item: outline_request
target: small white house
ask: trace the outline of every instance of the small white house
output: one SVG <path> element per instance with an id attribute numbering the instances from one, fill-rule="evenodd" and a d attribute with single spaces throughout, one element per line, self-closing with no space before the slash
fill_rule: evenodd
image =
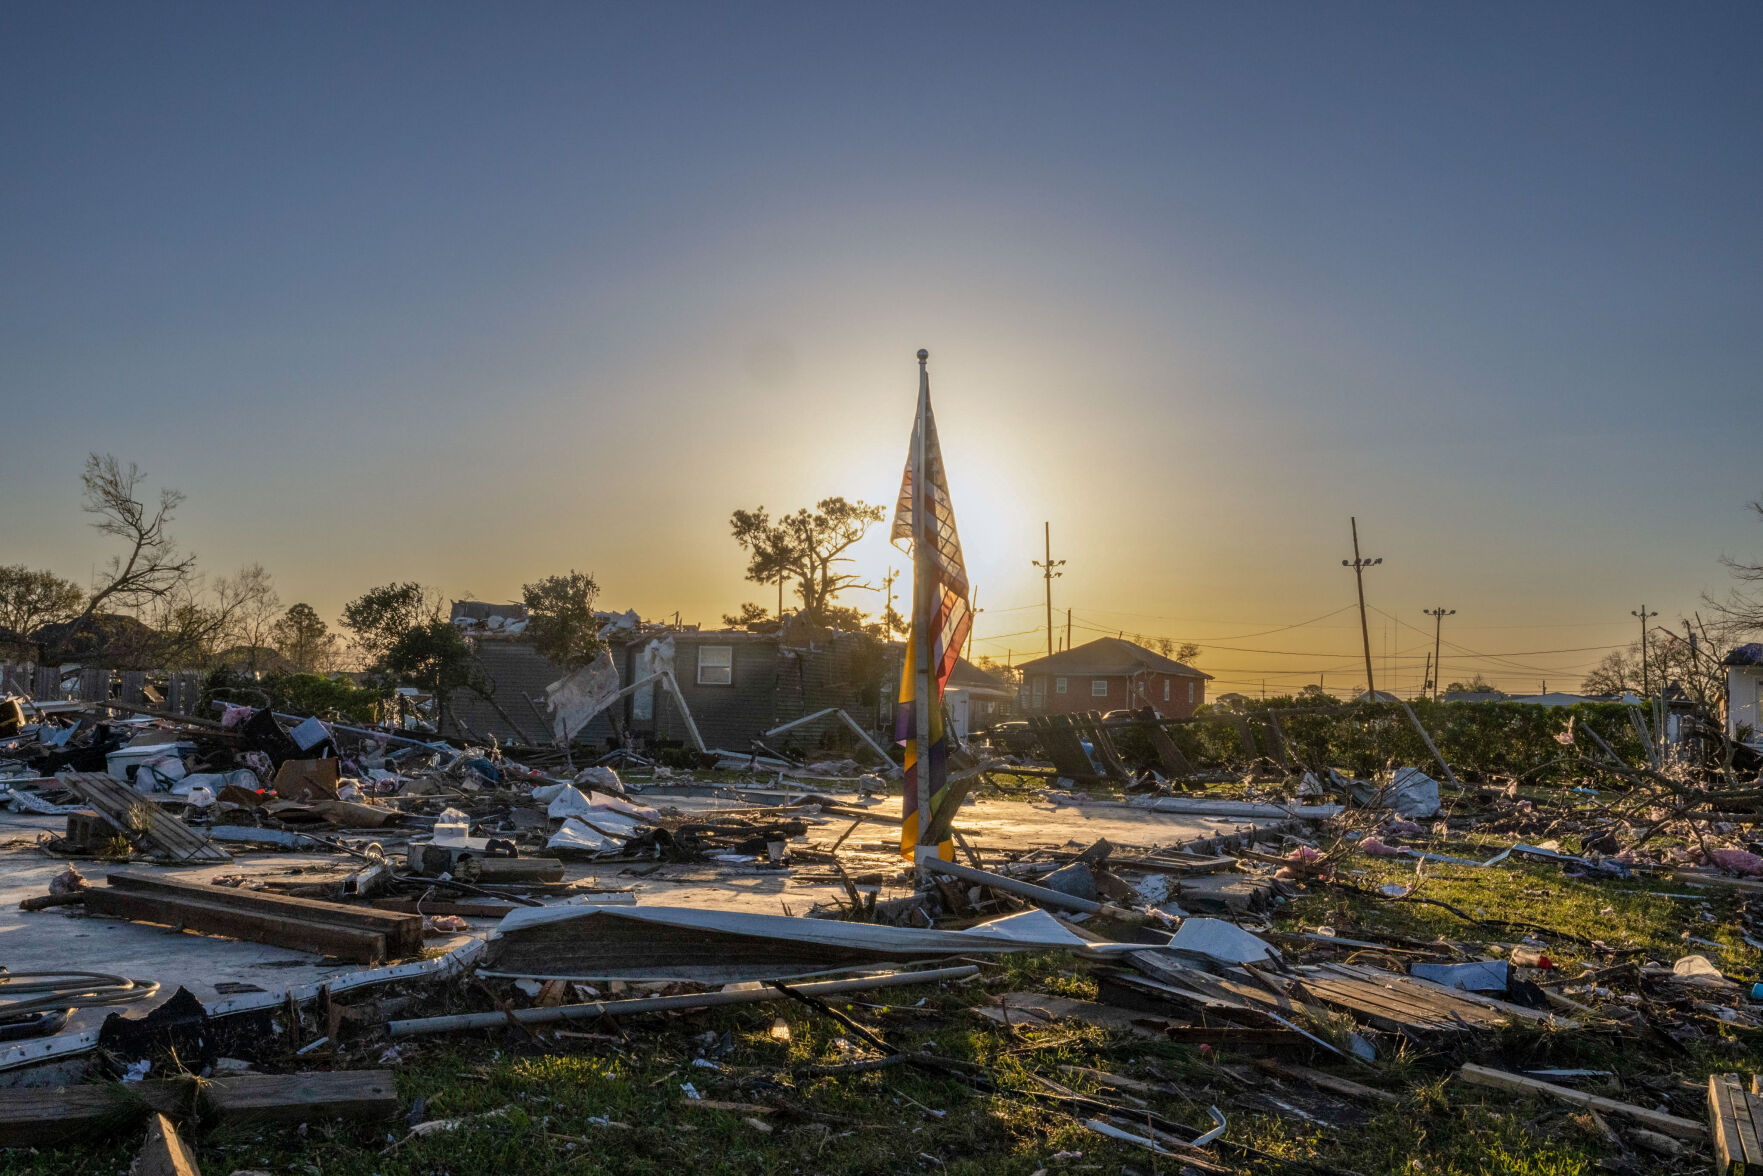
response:
<path id="1" fill-rule="evenodd" d="M 1737 741 L 1741 736 L 1741 728 L 1746 739 L 1751 745 L 1763 747 L 1763 643 L 1751 643 L 1734 648 L 1722 661 L 1727 673 L 1727 736 Z"/>

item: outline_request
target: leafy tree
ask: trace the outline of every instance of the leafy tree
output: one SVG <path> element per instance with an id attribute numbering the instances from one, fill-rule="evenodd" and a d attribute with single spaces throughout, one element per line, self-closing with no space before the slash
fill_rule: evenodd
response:
<path id="1" fill-rule="evenodd" d="M 770 623 L 775 619 L 764 606 L 753 602 L 744 602 L 739 614 L 723 614 L 722 619 L 725 626 L 732 628 L 753 628 Z"/>
<path id="2" fill-rule="evenodd" d="M 25 638 L 42 625 L 67 620 L 79 611 L 85 593 L 77 585 L 46 570 L 34 571 L 22 565 L 0 566 L 0 628 L 10 629 Z"/>
<path id="3" fill-rule="evenodd" d="M 599 589 L 592 577 L 572 570 L 565 575 L 554 575 L 523 586 L 523 602 L 530 614 L 526 632 L 536 650 L 557 664 L 573 670 L 592 663 L 607 647 L 600 635 L 602 622 L 593 609 Z"/>
<path id="4" fill-rule="evenodd" d="M 839 620 L 848 628 L 853 614 L 861 627 L 861 615 L 850 609 L 840 611 L 833 602 L 838 592 L 861 583 L 861 577 L 837 569 L 851 560 L 845 553 L 863 538 L 870 526 L 884 519 L 884 508 L 838 496 L 821 500 L 812 511 L 804 508 L 773 521 L 763 505 L 751 511 L 737 510 L 731 515 L 731 530 L 736 541 L 750 556 L 746 579 L 767 585 L 792 577 L 806 618 L 823 626 Z"/>
<path id="5" fill-rule="evenodd" d="M 345 605 L 340 623 L 353 634 L 353 644 L 362 661 L 370 666 L 383 661 L 391 650 L 412 630 L 429 622 L 442 620 L 438 594 L 418 583 L 402 582 L 374 588 Z"/>
<path id="6" fill-rule="evenodd" d="M 326 672 L 334 667 L 337 657 L 337 636 L 330 632 L 325 622 L 309 604 L 295 603 L 269 627 L 269 640 L 272 646 L 290 661 L 298 673 L 308 674 Z"/>
<path id="7" fill-rule="evenodd" d="M 372 673 L 392 683 L 411 685 L 435 697 L 438 717 L 445 725 L 449 696 L 457 689 L 469 689 L 488 699 L 492 691 L 481 667 L 459 629 L 442 616 L 439 594 L 413 581 L 375 587 L 344 606 L 342 624 L 354 634 L 354 643 Z"/>
<path id="8" fill-rule="evenodd" d="M 1474 677 L 1467 682 L 1455 681 L 1447 685 L 1446 692 L 1485 693 L 1495 692 L 1495 688 L 1486 681 L 1482 674 L 1478 672 Z"/>

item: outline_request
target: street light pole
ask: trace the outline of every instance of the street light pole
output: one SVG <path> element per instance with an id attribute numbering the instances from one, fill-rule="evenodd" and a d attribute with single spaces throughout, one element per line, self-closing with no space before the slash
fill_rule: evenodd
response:
<path id="1" fill-rule="evenodd" d="M 1650 679 L 1648 659 L 1647 638 L 1648 620 L 1659 615 L 1656 611 L 1649 612 L 1643 602 L 1639 610 L 1631 610 L 1631 615 L 1639 618 L 1641 633 L 1641 645 L 1643 677 L 1643 697 L 1650 696 Z"/>

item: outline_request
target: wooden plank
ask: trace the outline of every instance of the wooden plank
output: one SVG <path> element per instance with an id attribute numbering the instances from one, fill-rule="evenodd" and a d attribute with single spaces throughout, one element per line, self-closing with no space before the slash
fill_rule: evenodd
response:
<path id="1" fill-rule="evenodd" d="M 1662 1112 L 1527 1077 L 1473 1064 L 1464 1064 L 1457 1074 L 1465 1082 L 1519 1094 L 1544 1095 L 1602 1112 L 1620 1115 L 1671 1136 L 1700 1141 L 1708 1137 L 1708 1131 L 1702 1124 Z"/>
<path id="2" fill-rule="evenodd" d="M 67 772 L 58 774 L 57 780 L 103 816 L 105 820 L 133 843 L 145 843 L 158 855 L 173 862 L 215 864 L 232 861 L 231 855 L 165 812 L 151 799 L 103 774 Z"/>
<path id="3" fill-rule="evenodd" d="M 1361 983 L 1337 980 L 1306 981 L 1305 986 L 1319 1001 L 1348 1010 L 1374 1026 L 1394 1032 L 1455 1033 L 1464 1031 L 1466 1026 L 1448 1021 L 1421 1010 L 1402 1006 L 1383 998 L 1385 994 Z"/>
<path id="4" fill-rule="evenodd" d="M 135 892 L 170 895 L 186 900 L 221 905 L 295 919 L 302 923 L 316 923 L 378 933 L 384 937 L 387 951 L 397 958 L 420 954 L 423 948 L 423 919 L 417 915 L 268 892 L 218 886 L 132 872 L 114 872 L 107 875 L 109 887 Z"/>
<path id="5" fill-rule="evenodd" d="M 1475 1005 L 1496 1011 L 1504 1016 L 1553 1025 L 1558 1028 L 1575 1029 L 1580 1027 L 1579 1022 L 1542 1010 L 1527 1008 L 1480 993 L 1457 989 L 1415 976 L 1402 976 L 1366 966 L 1343 963 L 1320 964 L 1320 968 L 1351 974 L 1379 983 L 1389 981 L 1399 984 L 1409 991 L 1428 993 L 1441 999 L 1443 1007 L 1464 1015 L 1463 1004 Z"/>
<path id="6" fill-rule="evenodd" d="M 1717 1162 L 1717 1171 L 1723 1174 L 1763 1171 L 1763 1144 L 1760 1140 L 1757 1120 L 1760 1107 L 1757 1099 L 1745 1090 L 1739 1074 L 1712 1074 L 1709 1079 L 1708 1098 L 1709 1130 Z"/>
<path id="7" fill-rule="evenodd" d="M 199 1167 L 192 1154 L 179 1137 L 175 1126 L 165 1114 L 156 1112 L 150 1118 L 145 1142 L 130 1167 L 129 1176 L 201 1176 Z"/>
<path id="8" fill-rule="evenodd" d="M 200 1105 L 204 1119 L 240 1119 L 262 1122 L 294 1122 L 333 1118 L 359 1119 L 391 1117 L 400 1110 L 393 1075 L 388 1069 L 280 1075 L 246 1075 L 202 1081 L 186 1078 L 69 1086 L 10 1088 L 0 1103 L 0 1148 L 50 1145 L 104 1130 L 123 1128 L 156 1112 L 178 1118 Z"/>
<path id="9" fill-rule="evenodd" d="M 320 923 L 306 923 L 284 915 L 184 898 L 173 894 L 95 887 L 86 892 L 85 907 L 93 913 L 235 938 L 376 965 L 386 960 L 386 938 L 378 932 Z"/>
<path id="10" fill-rule="evenodd" d="M 203 1087 L 203 1104 L 224 1119 L 285 1123 L 334 1118 L 381 1118 L 395 1116 L 400 1108 L 393 1071 L 381 1069 L 268 1075 L 248 1075 L 208 1080 Z"/>
<path id="11" fill-rule="evenodd" d="M 1171 776 L 1186 776 L 1195 774 L 1194 766 L 1175 743 L 1165 727 L 1155 722 L 1142 725 L 1165 774 Z"/>
<path id="12" fill-rule="evenodd" d="M 1260 1068 L 1276 1075 L 1304 1082 L 1321 1089 L 1363 1101 L 1396 1104 L 1400 1102 L 1400 1097 L 1390 1092 L 1374 1088 L 1301 1065 L 1277 1062 L 1267 1059 L 1256 1059 L 1253 1064 Z"/>
<path id="13" fill-rule="evenodd" d="M 1106 772 L 1121 782 L 1130 782 L 1133 778 L 1109 735 L 1100 722 L 1100 715 L 1094 711 L 1082 713 L 1080 722 L 1102 762 Z"/>

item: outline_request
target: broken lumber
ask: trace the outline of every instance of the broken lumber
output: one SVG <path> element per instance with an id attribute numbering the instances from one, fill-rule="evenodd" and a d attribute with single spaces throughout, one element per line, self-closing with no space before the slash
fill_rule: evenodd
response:
<path id="1" fill-rule="evenodd" d="M 645 998 L 497 1012 L 435 1017 L 388 1022 L 388 1033 L 393 1037 L 490 1029 L 508 1025 L 511 1020 L 527 1026 L 569 1020 L 590 1020 L 624 1014 L 693 1010 L 736 1004 L 772 1001 L 789 998 L 773 988 L 756 987 L 663 997 Z M 977 966 L 964 966 L 908 972 L 894 972 L 852 979 L 793 985 L 794 991 L 810 995 L 825 995 L 964 979 L 978 974 Z"/>
<path id="2" fill-rule="evenodd" d="M 137 1082 L 12 1089 L 0 1104 L 0 1147 L 46 1146 L 157 1113 L 180 1117 L 198 1109 L 204 1118 L 250 1120 L 260 1122 L 299 1122 L 330 1118 L 362 1119 L 395 1116 L 399 1107 L 393 1075 L 388 1069 L 276 1075 L 248 1075 L 199 1081 L 190 1077 Z"/>
<path id="3" fill-rule="evenodd" d="M 1699 1141 L 1707 1136 L 1707 1130 L 1702 1124 L 1666 1113 L 1511 1073 L 1470 1063 L 1460 1067 L 1459 1078 L 1468 1083 L 1518 1094 L 1543 1095 L 1602 1112 L 1620 1115 L 1672 1136 Z"/>
<path id="4" fill-rule="evenodd" d="M 129 1168 L 129 1176 L 200 1176 L 200 1169 L 191 1153 L 178 1136 L 175 1125 L 163 1113 L 155 1112 L 149 1122 L 146 1140 Z"/>
<path id="5" fill-rule="evenodd" d="M 157 857 L 176 863 L 218 864 L 232 861 L 231 855 L 202 836 L 181 821 L 168 815 L 150 798 L 102 773 L 63 772 L 57 775 L 58 782 L 73 792 L 132 844 L 145 846 Z"/>
<path id="6" fill-rule="evenodd" d="M 422 917 L 271 893 L 233 889 L 123 872 L 107 874 L 108 886 L 84 891 L 88 911 L 329 955 L 369 964 L 420 954 L 423 944 Z"/>
<path id="7" fill-rule="evenodd" d="M 1708 1126 L 1717 1163 L 1716 1170 L 1719 1176 L 1763 1171 L 1763 1100 L 1746 1091 L 1738 1074 L 1710 1074 L 1708 1085 Z"/>

